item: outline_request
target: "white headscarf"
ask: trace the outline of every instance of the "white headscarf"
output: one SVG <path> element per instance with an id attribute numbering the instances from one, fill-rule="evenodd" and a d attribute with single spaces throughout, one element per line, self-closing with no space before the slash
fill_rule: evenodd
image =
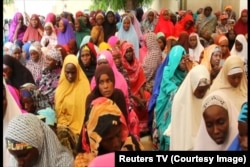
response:
<path id="1" fill-rule="evenodd" d="M 190 48 L 189 49 L 189 54 L 193 59 L 194 60 L 198 62 L 199 62 L 201 53 L 204 49 L 204 48 L 201 43 L 200 40 L 200 38 L 197 33 L 191 33 L 189 36 L 189 41 L 191 36 L 192 38 L 194 35 L 197 39 L 197 45 L 194 49 Z"/>
<path id="2" fill-rule="evenodd" d="M 247 55 L 248 51 L 248 43 L 244 35 L 240 34 L 239 33 L 236 37 L 235 41 L 237 41 L 236 40 L 242 44 L 242 51 L 240 52 L 237 51 L 235 47 L 235 42 L 234 44 L 230 52 L 232 56 L 233 55 L 236 55 L 241 57 L 244 62 L 247 62 L 248 58 L 248 53 Z"/>
<path id="3" fill-rule="evenodd" d="M 73 166 L 73 160 L 74 162 L 73 156 L 66 147 L 62 146 L 53 130 L 42 121 L 36 116 L 33 114 L 28 113 L 19 115 L 10 121 L 7 131 L 6 138 L 14 140 L 18 142 L 26 143 L 27 144 L 38 149 L 39 155 L 38 161 L 35 166 L 38 167 L 51 166 L 55 167 L 68 166 Z M 15 159 L 13 159 L 13 164 L 17 163 Z"/>
<path id="4" fill-rule="evenodd" d="M 229 118 L 229 125 L 228 134 L 223 144 L 218 145 L 209 135 L 206 128 L 205 122 L 203 116 L 201 122 L 196 138 L 194 146 L 194 150 L 211 150 L 215 151 L 217 150 L 226 151 L 238 133 L 238 124 L 237 120 L 238 118 L 239 112 L 232 103 L 232 101 L 219 90 L 214 92 L 213 92 L 206 97 L 205 98 L 202 103 L 202 109 L 201 107 L 202 113 L 207 109 L 205 108 L 207 108 L 212 105 L 218 105 L 226 109 L 227 109 L 228 114 Z"/>
<path id="5" fill-rule="evenodd" d="M 240 110 L 242 105 L 247 99 L 248 88 L 247 84 L 247 80 L 244 68 L 244 64 L 242 60 L 239 56 L 231 55 L 226 59 L 222 68 L 215 79 L 214 79 L 212 84 L 210 88 L 210 92 L 212 92 L 219 89 L 220 90 L 224 92 L 227 97 L 232 97 L 234 98 L 233 102 L 238 110 L 239 112 Z M 243 71 L 241 82 L 236 88 L 232 87 L 230 83 L 228 81 L 228 74 L 231 69 L 233 69 L 234 68 L 241 68 Z"/>
<path id="6" fill-rule="evenodd" d="M 192 150 L 193 148 L 195 138 L 199 128 L 202 115 L 201 107 L 202 99 L 199 99 L 193 94 L 202 79 L 206 80 L 206 84 L 210 84 L 210 75 L 207 68 L 203 65 L 198 65 L 193 67 L 184 80 L 174 97 L 172 107 L 171 129 L 170 146 L 170 150 Z"/>

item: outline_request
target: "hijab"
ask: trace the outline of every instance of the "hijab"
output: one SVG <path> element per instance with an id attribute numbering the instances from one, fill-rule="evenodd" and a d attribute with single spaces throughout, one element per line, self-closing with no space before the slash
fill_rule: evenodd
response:
<path id="1" fill-rule="evenodd" d="M 59 31 L 57 35 L 58 44 L 61 45 L 65 45 L 70 41 L 68 40 L 75 39 L 76 39 L 75 33 L 74 32 L 72 26 L 67 19 L 63 18 L 60 19 L 62 20 L 64 27 L 64 32 Z"/>

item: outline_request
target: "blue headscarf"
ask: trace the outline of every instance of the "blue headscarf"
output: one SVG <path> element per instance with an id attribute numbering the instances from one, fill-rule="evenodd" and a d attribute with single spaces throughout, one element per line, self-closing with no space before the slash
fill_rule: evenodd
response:
<path id="1" fill-rule="evenodd" d="M 30 49 L 31 43 L 27 43 L 29 42 L 25 43 L 22 47 L 22 51 L 23 49 L 25 51 L 27 55 L 26 60 L 29 60 L 30 58 L 29 47 Z"/>
<path id="2" fill-rule="evenodd" d="M 245 102 L 242 106 L 238 119 L 239 122 L 248 123 L 248 102 Z"/>

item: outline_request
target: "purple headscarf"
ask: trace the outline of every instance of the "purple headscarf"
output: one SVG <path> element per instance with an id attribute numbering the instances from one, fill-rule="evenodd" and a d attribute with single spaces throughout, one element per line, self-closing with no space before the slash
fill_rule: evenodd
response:
<path id="1" fill-rule="evenodd" d="M 22 13 L 18 12 L 14 15 L 14 16 L 12 20 L 12 22 L 10 26 L 9 35 L 8 39 L 10 42 L 14 42 L 13 38 L 15 33 L 15 31 L 17 27 L 19 22 L 18 21 L 20 16 L 22 16 Z M 18 32 L 17 39 L 18 40 L 22 41 L 24 34 L 27 28 L 26 24 L 25 26 L 24 24 L 19 30 Z"/>
<path id="2" fill-rule="evenodd" d="M 65 30 L 64 32 L 59 31 L 57 36 L 57 40 L 59 45 L 65 45 L 72 39 L 76 39 L 75 34 L 73 30 L 72 26 L 67 19 L 63 18 L 60 19 L 64 22 L 63 23 Z"/>

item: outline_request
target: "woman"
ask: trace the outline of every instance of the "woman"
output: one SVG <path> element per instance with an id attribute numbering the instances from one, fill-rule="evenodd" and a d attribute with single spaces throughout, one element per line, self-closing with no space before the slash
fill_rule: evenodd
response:
<path id="1" fill-rule="evenodd" d="M 54 107 L 54 101 L 55 91 L 58 85 L 59 79 L 61 74 L 62 64 L 62 57 L 61 52 L 57 49 L 53 47 L 53 48 L 50 49 L 45 56 L 45 67 L 41 74 L 38 78 L 36 82 L 36 84 L 43 95 L 47 95 L 49 98 L 49 100 L 53 107 Z"/>
<path id="2" fill-rule="evenodd" d="M 79 64 L 81 67 L 81 68 L 85 74 L 89 81 L 90 84 L 91 82 L 91 80 L 94 75 L 96 68 L 96 64 L 97 64 L 96 60 L 97 54 L 93 44 L 89 42 L 88 43 L 83 45 L 80 49 L 80 51 L 78 59 Z"/>
<path id="3" fill-rule="evenodd" d="M 3 71 L 6 75 L 7 80 L 9 84 L 17 89 L 19 89 L 21 85 L 25 84 L 26 83 L 31 83 L 35 84 L 35 82 L 31 72 L 17 60 L 14 58 L 8 55 L 4 55 L 3 58 Z"/>
<path id="4" fill-rule="evenodd" d="M 189 36 L 190 34 L 195 32 L 194 21 L 193 16 L 189 14 L 185 14 L 185 16 L 179 21 L 175 24 L 174 31 L 174 36 L 178 38 L 180 35 L 180 33 L 184 31 L 188 33 Z"/>
<path id="5" fill-rule="evenodd" d="M 245 72 L 244 64 L 242 60 L 239 56 L 234 55 L 230 55 L 226 60 L 222 68 L 217 76 L 214 80 L 213 83 L 210 88 L 210 92 L 212 92 L 218 90 L 222 91 L 227 97 L 233 97 L 233 103 L 238 111 L 240 111 L 241 107 L 241 106 L 247 99 L 248 86 L 247 85 L 247 78 Z"/>
<path id="6" fill-rule="evenodd" d="M 139 39 L 137 35 L 130 16 L 125 16 L 122 21 L 122 25 L 118 31 L 117 37 L 118 35 L 119 40 L 123 40 L 129 42 L 133 44 L 135 55 L 138 60 L 139 58 Z"/>
<path id="7" fill-rule="evenodd" d="M 75 146 L 82 127 L 85 116 L 85 103 L 87 96 L 90 92 L 90 88 L 89 83 L 87 78 L 81 69 L 76 56 L 74 55 L 68 55 L 65 59 L 63 65 L 58 85 L 55 92 L 55 109 L 57 117 L 57 134 L 59 139 L 61 143 L 65 146 L 75 155 Z"/>
<path id="8" fill-rule="evenodd" d="M 227 37 L 224 35 L 218 35 L 215 39 L 214 43 L 221 47 L 222 55 L 221 61 L 221 65 L 223 65 L 225 60 L 230 56 L 230 51 L 228 45 L 229 47 L 229 42 Z"/>
<path id="9" fill-rule="evenodd" d="M 176 92 L 184 79 L 186 75 L 186 70 L 187 70 L 185 62 L 187 58 L 184 56 L 186 55 L 185 51 L 183 47 L 179 45 L 173 47 L 170 51 L 168 58 L 168 62 L 166 66 L 164 68 L 162 81 L 161 81 L 159 94 L 156 100 L 155 111 L 156 128 L 154 134 L 155 132 L 154 138 L 155 135 L 158 136 L 159 143 L 155 143 L 160 145 L 159 146 L 158 150 L 169 150 L 170 142 L 170 138 L 169 134 L 166 134 L 167 129 L 170 129 L 171 113 L 172 101 Z"/>
<path id="10" fill-rule="evenodd" d="M 241 34 L 245 36 L 246 35 L 248 34 L 248 11 L 247 9 L 243 9 L 241 12 L 240 18 L 237 21 L 234 26 L 234 31 L 235 29 L 236 35 L 237 35 Z"/>
<path id="11" fill-rule="evenodd" d="M 117 31 L 116 20 L 115 15 L 113 11 L 108 11 L 105 16 L 103 25 L 104 35 L 104 41 L 107 42 L 108 42 L 108 39 L 112 36 L 114 36 Z"/>
<path id="12" fill-rule="evenodd" d="M 170 18 L 170 14 L 169 10 L 165 9 L 162 9 L 160 13 L 160 15 L 154 30 L 155 33 L 162 32 L 163 32 L 166 38 L 170 37 L 168 36 L 173 36 L 174 34 L 174 25 L 171 21 Z"/>
<path id="13" fill-rule="evenodd" d="M 46 22 L 44 26 L 44 31 L 45 31 L 41 40 L 41 45 L 44 47 L 53 47 L 57 45 L 57 37 L 56 32 L 52 23 L 50 22 Z"/>
<path id="14" fill-rule="evenodd" d="M 11 56 L 18 60 L 21 64 L 25 66 L 26 65 L 26 61 L 24 57 L 22 55 L 22 51 L 20 47 L 16 44 L 13 44 L 11 47 L 9 52 Z"/>
<path id="15" fill-rule="evenodd" d="M 75 159 L 75 167 L 85 166 L 89 164 L 95 157 L 109 153 L 117 151 L 142 151 L 143 147 L 134 137 L 129 134 L 126 122 L 119 108 L 112 100 L 102 97 L 100 97 L 93 101 L 91 106 L 91 110 L 85 124 L 86 130 L 82 132 L 85 133 L 85 136 L 82 136 L 82 140 L 80 140 L 78 149 L 79 151 Z M 83 145 L 82 141 L 86 141 L 86 143 L 90 149 L 84 152 L 82 146 Z M 105 165 L 105 162 L 102 163 Z"/>
<path id="16" fill-rule="evenodd" d="M 90 35 L 90 29 L 88 29 L 88 28 L 85 24 L 82 17 L 78 18 L 76 18 L 75 21 L 75 32 L 77 47 L 77 49 L 80 49 L 80 45 L 83 39 L 86 35 Z"/>
<path id="17" fill-rule="evenodd" d="M 189 36 L 188 40 L 189 46 L 189 53 L 190 59 L 192 59 L 194 61 L 199 62 L 201 54 L 204 49 L 204 47 L 202 45 L 200 41 L 200 38 L 197 33 L 191 33 Z"/>
<path id="18" fill-rule="evenodd" d="M 194 144 L 194 140 L 198 131 L 201 120 L 202 114 L 200 111 L 201 105 L 203 99 L 206 95 L 210 85 L 210 75 L 207 69 L 204 65 L 198 65 L 193 68 L 189 72 L 180 86 L 174 97 L 172 107 L 171 129 L 170 146 L 170 150 L 177 150 L 188 151 L 193 149 Z"/>
<path id="19" fill-rule="evenodd" d="M 60 45 L 66 45 L 69 41 L 71 39 L 75 39 L 76 37 L 73 29 L 72 26 L 66 18 L 61 18 L 59 22 L 59 31 L 57 35 L 57 43 Z"/>
<path id="20" fill-rule="evenodd" d="M 144 89 L 144 85 L 146 82 L 146 78 L 142 67 L 139 63 L 139 62 L 135 56 L 135 54 L 134 49 L 132 44 L 128 42 L 125 42 L 122 46 L 122 63 L 125 69 L 127 70 L 130 82 L 131 92 L 131 96 L 133 100 L 133 105 L 135 112 L 137 115 L 139 119 L 139 123 L 140 131 L 141 134 L 144 134 L 148 132 L 148 126 L 147 124 L 148 120 L 147 101 L 148 101 L 150 97 L 150 93 L 148 92 Z"/>
<path id="21" fill-rule="evenodd" d="M 44 31 L 44 29 L 41 23 L 38 15 L 34 14 L 33 14 L 30 19 L 30 23 L 25 32 L 22 40 L 23 43 L 30 42 L 38 41 L 39 42 L 41 41 Z"/>
<path id="22" fill-rule="evenodd" d="M 223 151 L 227 150 L 230 145 L 237 134 L 237 120 L 239 112 L 235 107 L 230 99 L 229 100 L 230 96 L 227 96 L 219 90 L 210 94 L 203 100 L 202 105 L 202 118 L 200 126 L 196 137 L 194 146 L 194 150 L 200 150 L 198 151 L 204 150 Z"/>
<path id="23" fill-rule="evenodd" d="M 22 41 L 24 35 L 27 28 L 27 27 L 24 23 L 24 19 L 22 13 L 18 12 L 14 15 L 14 16 L 11 23 L 9 32 L 8 41 L 13 42 L 13 43 L 17 40 Z"/>
<path id="24" fill-rule="evenodd" d="M 43 122 L 38 118 L 32 114 L 21 114 L 23 115 L 16 116 L 9 124 L 6 135 L 5 140 L 7 144 L 7 148 L 13 157 L 12 166 L 42 166 L 51 165 L 56 167 L 65 166 L 73 166 L 73 157 L 71 153 L 63 146 L 59 142 L 57 137 L 53 131 Z M 22 145 L 22 147 L 18 147 L 18 145 Z"/>
<path id="25" fill-rule="evenodd" d="M 150 32 L 154 32 L 155 27 L 157 22 L 157 14 L 155 10 L 151 9 L 150 9 L 143 15 L 145 15 L 144 18 L 141 23 L 141 29 L 143 34 L 149 33 Z"/>
<path id="26" fill-rule="evenodd" d="M 214 44 L 205 48 L 202 56 L 201 57 L 201 63 L 199 64 L 205 65 L 208 69 L 210 74 L 211 84 L 216 77 L 220 71 L 220 70 L 222 67 L 220 63 L 221 63 L 222 52 L 220 47 L 218 45 Z"/>
<path id="27" fill-rule="evenodd" d="M 26 68 L 29 69 L 32 74 L 35 81 L 36 82 L 38 78 L 42 73 L 42 71 L 44 68 L 45 59 L 41 49 L 41 45 L 39 41 L 38 43 L 37 41 L 33 43 L 32 43 L 29 49 L 30 57 L 30 61 L 29 59 L 26 63 Z"/>
<path id="28" fill-rule="evenodd" d="M 92 27 L 91 32 L 91 37 L 93 41 L 94 44 L 98 46 L 100 46 L 98 45 L 102 42 L 104 42 L 104 31 L 103 27 L 104 19 L 104 14 L 101 12 L 97 12 L 95 16 L 95 22 L 96 22 L 95 26 Z"/>
<path id="29" fill-rule="evenodd" d="M 157 41 L 157 37 L 156 36 L 153 32 L 148 32 L 150 33 L 147 33 L 145 41 L 146 41 L 147 52 L 143 61 L 142 65 L 143 69 L 146 79 L 146 85 L 145 89 L 150 93 L 152 93 L 153 86 L 155 78 L 156 71 L 158 67 L 161 63 L 162 57 L 161 59 L 162 52 L 161 54 L 161 50 Z"/>

